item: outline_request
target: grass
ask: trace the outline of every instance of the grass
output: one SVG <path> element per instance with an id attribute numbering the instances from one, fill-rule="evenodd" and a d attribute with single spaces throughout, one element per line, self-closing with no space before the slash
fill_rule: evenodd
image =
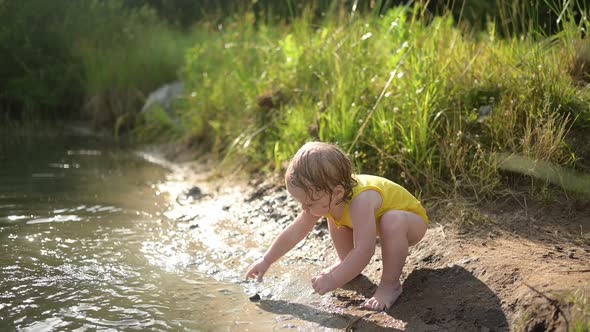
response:
<path id="1" fill-rule="evenodd" d="M 87 18 L 89 27 L 82 38 L 76 39 L 74 51 L 81 64 L 83 75 L 82 83 L 86 101 L 84 110 L 94 122 L 96 127 L 114 127 L 116 135 L 123 126 L 134 126 L 136 110 L 140 109 L 148 93 L 163 83 L 177 80 L 185 51 L 189 46 L 190 34 L 181 32 L 160 22 L 152 11 L 146 8 L 131 11 L 125 10 L 123 3 L 114 2 L 109 5 L 95 4 Z M 146 127 L 151 128 L 157 125 L 164 118 L 153 114 L 151 123 Z M 140 133 L 149 132 L 145 127 Z M 164 128 L 173 128 L 167 124 Z"/>
<path id="2" fill-rule="evenodd" d="M 506 187 L 502 171 L 498 168 L 499 158 L 506 155 L 516 155 L 562 167 L 576 167 L 576 148 L 568 145 L 567 138 L 571 128 L 586 128 L 590 123 L 590 92 L 578 79 L 586 77 L 578 65 L 586 47 L 580 47 L 578 30 L 586 27 L 586 21 L 575 24 L 566 13 L 562 17 L 562 31 L 545 38 L 534 33 L 500 38 L 491 24 L 484 33 L 460 28 L 450 15 L 428 19 L 420 7 L 398 7 L 379 17 L 372 15 L 329 15 L 319 23 L 311 13 L 295 17 L 290 24 L 255 25 L 253 14 L 231 16 L 219 25 L 203 22 L 195 30 L 196 41 L 186 54 L 182 75 L 187 87 L 186 100 L 178 110 L 183 122 L 185 133 L 209 144 L 214 155 L 227 163 L 234 161 L 253 169 L 280 172 L 286 161 L 305 141 L 316 139 L 338 143 L 353 156 L 358 171 L 380 174 L 395 180 L 419 194 L 468 195 L 484 198 L 494 195 Z"/>
<path id="3" fill-rule="evenodd" d="M 517 321 L 514 329 L 518 331 L 524 331 L 544 329 L 562 329 L 574 332 L 585 332 L 590 331 L 590 306 L 586 287 L 578 287 L 571 291 L 563 291 L 556 294 L 549 294 L 539 293 L 546 298 L 541 302 L 534 303 L 521 313 L 521 317 Z"/>
<path id="4" fill-rule="evenodd" d="M 586 332 L 590 331 L 590 302 L 587 292 L 584 288 L 578 288 L 567 297 L 566 300 L 571 306 L 572 320 L 570 324 L 570 329 L 575 332 Z"/>
<path id="5" fill-rule="evenodd" d="M 125 1 L 115 0 L 76 2 L 58 0 L 49 4 L 41 0 L 32 0 L 25 2 L 12 2 L 0 1 L 0 17 L 6 24 L 0 32 L 0 40 L 5 50 L 0 57 L 0 73 L 3 79 L 0 97 L 1 120 L 18 120 L 26 124 L 32 121 L 54 121 L 91 119 L 97 128 L 115 129 L 116 135 L 124 128 L 128 129 L 134 125 L 136 110 L 140 109 L 146 95 L 160 85 L 178 79 L 178 72 L 183 62 L 185 52 L 194 39 L 187 33 L 162 22 L 155 11 L 147 7 L 129 7 Z"/>

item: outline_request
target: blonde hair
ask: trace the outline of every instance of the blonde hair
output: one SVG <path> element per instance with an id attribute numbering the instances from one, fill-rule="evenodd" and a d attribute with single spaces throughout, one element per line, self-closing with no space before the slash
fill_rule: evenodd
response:
<path id="1" fill-rule="evenodd" d="M 344 194 L 342 199 L 339 203 L 352 199 L 352 188 L 357 185 L 357 181 L 352 177 L 353 171 L 352 163 L 345 153 L 336 145 L 322 142 L 308 142 L 299 149 L 290 161 L 285 176 L 285 180 L 286 184 L 295 186 L 304 190 L 310 199 L 316 199 L 313 195 L 314 191 L 324 191 L 332 196 L 334 189 L 340 184 L 344 189 Z"/>

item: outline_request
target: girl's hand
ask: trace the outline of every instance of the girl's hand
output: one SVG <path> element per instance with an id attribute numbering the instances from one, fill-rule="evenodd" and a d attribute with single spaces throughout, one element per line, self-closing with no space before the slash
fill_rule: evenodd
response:
<path id="1" fill-rule="evenodd" d="M 322 273 L 312 278 L 312 287 L 318 294 L 322 295 L 337 288 L 337 285 L 331 273 Z"/>
<path id="2" fill-rule="evenodd" d="M 257 260 L 248 268 L 248 270 L 246 274 L 246 278 L 256 278 L 260 283 L 262 280 L 264 275 L 270 266 L 270 262 L 269 264 L 264 258 L 261 258 Z"/>

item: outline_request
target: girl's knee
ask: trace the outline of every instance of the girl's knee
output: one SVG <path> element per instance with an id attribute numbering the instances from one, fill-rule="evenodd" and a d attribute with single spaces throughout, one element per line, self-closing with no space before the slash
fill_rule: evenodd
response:
<path id="1" fill-rule="evenodd" d="M 407 221 L 407 216 L 405 211 L 399 211 L 389 211 L 382 216 L 380 222 L 380 233 L 384 235 L 387 234 L 402 234 L 406 232 L 408 228 Z"/>
<path id="2" fill-rule="evenodd" d="M 427 223 L 422 217 L 416 214 L 406 211 L 394 210 L 396 211 L 389 211 L 382 216 L 380 224 L 380 232 L 382 236 L 399 236 L 403 234 L 407 238 L 409 245 L 413 245 L 420 241 L 425 235 L 427 228 Z"/>

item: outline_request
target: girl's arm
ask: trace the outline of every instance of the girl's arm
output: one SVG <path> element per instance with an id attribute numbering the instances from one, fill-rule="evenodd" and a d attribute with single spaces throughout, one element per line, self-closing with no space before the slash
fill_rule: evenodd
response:
<path id="1" fill-rule="evenodd" d="M 262 281 L 264 275 L 272 263 L 273 263 L 285 254 L 290 250 L 307 235 L 319 218 L 304 211 L 303 210 L 289 226 L 284 229 L 274 241 L 263 257 L 254 262 L 248 269 L 246 273 L 246 278 L 257 278 L 258 281 Z"/>
<path id="2" fill-rule="evenodd" d="M 353 226 L 353 233 L 354 247 L 337 267 L 333 269 L 331 273 L 337 287 L 341 287 L 361 273 L 363 269 L 367 266 L 375 251 L 376 239 L 377 234 L 376 229 L 375 212 L 381 205 L 382 200 L 381 196 L 377 191 L 371 190 L 367 190 L 358 195 L 350 204 L 349 212 Z"/>
<path id="3" fill-rule="evenodd" d="M 273 242 L 269 249 L 266 252 L 263 258 L 269 265 L 273 263 L 289 251 L 309 233 L 319 218 L 304 211 L 302 211 L 291 224 L 284 229 Z"/>

